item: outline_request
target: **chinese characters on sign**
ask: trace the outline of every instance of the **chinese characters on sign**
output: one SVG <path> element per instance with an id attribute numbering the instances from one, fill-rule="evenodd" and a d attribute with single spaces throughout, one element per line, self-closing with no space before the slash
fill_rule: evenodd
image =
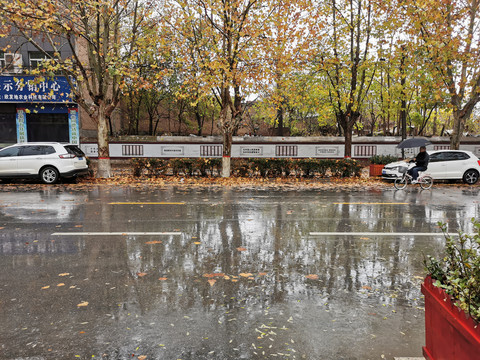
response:
<path id="1" fill-rule="evenodd" d="M 46 78 L 31 76 L 0 76 L 0 102 L 44 102 L 67 103 L 73 103 L 73 95 L 69 83 L 65 77 L 59 76 L 52 78 Z"/>
<path id="2" fill-rule="evenodd" d="M 73 108 L 68 110 L 69 135 L 69 142 L 73 144 L 79 144 L 79 129 L 78 114 L 78 110 L 75 108 Z"/>
<path id="3" fill-rule="evenodd" d="M 26 120 L 25 111 L 24 109 L 23 109 L 17 109 L 16 119 L 17 133 L 17 142 L 20 143 L 27 142 Z"/>

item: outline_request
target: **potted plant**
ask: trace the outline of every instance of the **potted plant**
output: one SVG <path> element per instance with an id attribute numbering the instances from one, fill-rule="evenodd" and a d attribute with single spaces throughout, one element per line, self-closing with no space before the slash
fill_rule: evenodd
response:
<path id="1" fill-rule="evenodd" d="M 424 263 L 429 274 L 422 285 L 422 292 L 425 296 L 425 322 L 426 344 L 422 351 L 426 359 L 434 360 L 443 359 L 454 359 L 471 360 L 480 358 L 480 222 L 472 220 L 475 230 L 473 235 L 461 233 L 457 236 L 451 236 L 446 233 L 445 225 L 441 225 L 446 238 L 445 251 L 445 257 L 438 259 L 428 256 Z"/>
<path id="2" fill-rule="evenodd" d="M 382 175 L 382 171 L 385 165 L 389 163 L 397 161 L 399 159 L 395 156 L 389 155 L 375 155 L 370 158 L 370 176 L 380 176 Z"/>

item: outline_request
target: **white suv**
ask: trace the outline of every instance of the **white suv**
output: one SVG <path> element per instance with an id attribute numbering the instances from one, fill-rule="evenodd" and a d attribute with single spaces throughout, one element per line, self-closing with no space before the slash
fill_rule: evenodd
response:
<path id="1" fill-rule="evenodd" d="M 60 178 L 71 178 L 88 173 L 88 167 L 85 155 L 77 145 L 49 142 L 39 143 L 21 143 L 6 147 L 0 150 L 0 179 L 13 178 L 38 178 L 46 184 L 52 184 L 57 182 Z"/>
<path id="2" fill-rule="evenodd" d="M 471 151 L 457 150 L 440 150 L 436 151 L 428 152 L 430 157 L 429 163 L 426 172 L 436 180 L 462 180 L 469 185 L 473 185 L 479 180 L 480 168 L 480 161 Z M 405 166 L 405 162 L 403 161 L 386 164 L 382 172 L 383 179 L 394 179 L 402 175 L 398 170 L 400 166 Z"/>

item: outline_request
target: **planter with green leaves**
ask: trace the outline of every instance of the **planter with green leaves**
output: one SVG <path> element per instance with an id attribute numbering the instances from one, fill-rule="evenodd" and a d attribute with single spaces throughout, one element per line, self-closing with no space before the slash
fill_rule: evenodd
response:
<path id="1" fill-rule="evenodd" d="M 424 355 L 428 360 L 447 359 L 457 359 L 468 360 L 479 359 L 480 347 L 480 222 L 472 220 L 475 228 L 474 234 L 467 234 L 461 233 L 457 236 L 451 236 L 447 234 L 443 225 L 442 226 L 446 237 L 445 256 L 438 260 L 432 257 L 427 257 L 425 264 L 429 274 L 422 285 L 422 292 L 425 296 L 425 322 L 426 344 L 423 350 Z"/>
<path id="2" fill-rule="evenodd" d="M 384 165 L 397 161 L 399 159 L 395 156 L 389 155 L 375 155 L 370 158 L 370 163 L 371 163 L 369 168 L 370 172 L 370 176 L 381 176 Z"/>

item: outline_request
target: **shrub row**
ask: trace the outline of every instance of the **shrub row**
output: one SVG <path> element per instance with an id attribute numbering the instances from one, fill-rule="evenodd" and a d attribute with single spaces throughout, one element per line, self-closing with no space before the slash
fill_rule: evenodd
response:
<path id="1" fill-rule="evenodd" d="M 254 176 L 269 177 L 293 176 L 300 177 L 328 176 L 343 177 L 358 176 L 362 167 L 360 163 L 352 159 L 276 159 L 261 158 L 243 159 L 234 158 L 231 162 L 231 170 L 233 175 L 243 177 L 256 177 Z M 222 162 L 222 158 L 176 158 L 170 159 L 148 158 L 132 158 L 133 175 L 137 177 L 143 176 L 154 177 L 162 175 L 205 176 L 218 176 L 221 172 Z"/>

